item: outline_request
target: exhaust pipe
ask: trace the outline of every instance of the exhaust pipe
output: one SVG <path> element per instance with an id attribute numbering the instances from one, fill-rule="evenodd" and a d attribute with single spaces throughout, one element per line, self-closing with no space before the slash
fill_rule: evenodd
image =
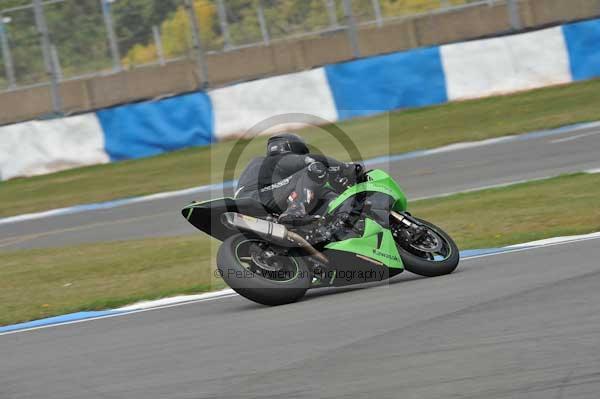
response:
<path id="1" fill-rule="evenodd" d="M 303 249 L 312 256 L 324 263 L 328 263 L 328 259 L 301 236 L 294 232 L 288 230 L 286 226 L 260 219 L 232 212 L 228 212 L 221 216 L 222 223 L 227 227 L 233 230 L 244 231 L 253 233 L 269 241 L 274 241 L 279 244 L 286 247 L 298 247 Z"/>

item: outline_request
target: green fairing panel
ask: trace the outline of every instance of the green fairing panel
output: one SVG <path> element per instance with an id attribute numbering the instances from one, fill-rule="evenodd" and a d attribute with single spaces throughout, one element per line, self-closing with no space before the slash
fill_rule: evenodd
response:
<path id="1" fill-rule="evenodd" d="M 397 249 L 394 239 L 390 230 L 386 229 L 371 219 L 365 219 L 365 228 L 363 237 L 359 238 L 355 238 L 333 243 L 327 245 L 325 248 L 358 254 L 379 261 L 389 268 L 402 269 L 404 268 L 402 261 Z"/>
<path id="2" fill-rule="evenodd" d="M 365 192 L 380 192 L 389 195 L 396 200 L 393 209 L 395 211 L 402 212 L 407 210 L 407 200 L 405 194 L 395 181 L 385 172 L 381 170 L 373 170 L 368 173 L 369 181 L 357 184 L 349 188 L 328 205 L 328 213 L 331 213 L 347 200 L 358 193 Z"/>

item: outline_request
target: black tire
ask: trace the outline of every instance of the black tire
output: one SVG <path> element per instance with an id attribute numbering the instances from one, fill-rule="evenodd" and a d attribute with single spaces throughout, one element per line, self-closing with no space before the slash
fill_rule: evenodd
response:
<path id="1" fill-rule="evenodd" d="M 302 256 L 294 256 L 292 252 L 288 258 L 297 266 L 297 273 L 288 280 L 282 281 L 275 281 L 261 276 L 247 269 L 238 258 L 237 251 L 240 245 L 254 241 L 262 241 L 259 239 L 239 234 L 226 239 L 219 248 L 217 259 L 217 266 L 221 276 L 230 287 L 242 296 L 257 303 L 269 306 L 276 306 L 295 302 L 302 298 L 310 287 L 312 280 L 312 276 Z"/>
<path id="2" fill-rule="evenodd" d="M 440 228 L 422 219 L 414 218 L 421 224 L 439 235 L 448 245 L 450 249 L 450 255 L 445 260 L 433 261 L 425 259 L 412 253 L 398 245 L 398 249 L 406 270 L 412 273 L 427 277 L 436 277 L 451 274 L 458 266 L 460 259 L 459 249 L 451 237 Z"/>

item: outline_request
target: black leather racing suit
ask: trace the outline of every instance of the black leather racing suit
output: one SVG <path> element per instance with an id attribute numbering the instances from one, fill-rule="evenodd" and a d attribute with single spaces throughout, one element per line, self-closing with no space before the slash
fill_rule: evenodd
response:
<path id="1" fill-rule="evenodd" d="M 253 198 L 259 201 L 271 212 L 280 213 L 284 212 L 290 203 L 297 200 L 304 203 L 307 213 L 322 214 L 327 204 L 348 186 L 354 184 L 357 180 L 357 175 L 363 168 L 352 163 L 343 163 L 331 158 L 320 155 L 312 154 L 301 155 L 289 153 L 256 158 L 251 161 L 240 176 L 237 187 L 236 198 Z M 325 186 L 328 181 L 330 186 Z"/>

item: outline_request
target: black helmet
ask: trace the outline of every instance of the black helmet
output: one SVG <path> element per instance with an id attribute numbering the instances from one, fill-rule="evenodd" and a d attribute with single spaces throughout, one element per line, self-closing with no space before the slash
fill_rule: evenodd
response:
<path id="1" fill-rule="evenodd" d="M 304 140 L 300 136 L 293 134 L 279 134 L 281 135 L 276 135 L 269 138 L 267 146 L 267 155 L 269 156 L 282 154 L 289 153 L 299 154 L 301 155 L 309 153 L 309 150 Z"/>

